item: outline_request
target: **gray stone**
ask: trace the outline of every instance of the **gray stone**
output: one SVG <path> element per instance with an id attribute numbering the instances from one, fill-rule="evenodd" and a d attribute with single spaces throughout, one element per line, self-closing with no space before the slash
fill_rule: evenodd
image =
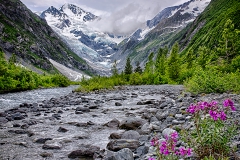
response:
<path id="1" fill-rule="evenodd" d="M 112 153 L 112 155 L 107 155 L 105 159 L 103 160 L 134 160 L 133 153 L 130 149 L 126 148 L 125 148 L 121 150 L 116 153 Z"/>
<path id="2" fill-rule="evenodd" d="M 149 134 L 153 128 L 152 125 L 148 124 L 150 123 L 145 123 L 141 128 L 142 133 L 147 134 Z"/>
<path id="3" fill-rule="evenodd" d="M 139 157 L 148 153 L 149 147 L 145 146 L 139 146 L 141 147 L 137 148 L 136 152 Z"/>
<path id="4" fill-rule="evenodd" d="M 151 116 L 150 123 L 152 122 L 159 121 L 154 115 L 152 118 Z"/>
<path id="5" fill-rule="evenodd" d="M 175 118 L 179 120 L 184 120 L 185 118 L 186 117 L 181 114 L 177 114 L 176 113 Z"/>
<path id="6" fill-rule="evenodd" d="M 111 140 L 107 145 L 107 149 L 111 150 L 112 151 L 118 151 L 124 148 L 128 148 L 132 150 L 133 151 L 137 149 L 140 145 L 139 141 L 137 140 L 124 139 L 121 139 L 117 140 Z"/>
<path id="7" fill-rule="evenodd" d="M 163 109 L 168 106 L 168 103 L 167 102 L 163 102 L 160 106 L 161 109 Z"/>
<path id="8" fill-rule="evenodd" d="M 77 106 L 76 111 L 86 112 L 90 112 L 90 109 L 87 107 L 78 107 Z"/>
<path id="9" fill-rule="evenodd" d="M 122 135 L 121 133 L 111 133 L 109 137 L 111 139 L 121 139 Z"/>
<path id="10" fill-rule="evenodd" d="M 21 120 L 26 118 L 20 113 L 16 113 L 11 115 L 12 119 L 17 120 Z"/>
<path id="11" fill-rule="evenodd" d="M 139 127 L 146 123 L 147 121 L 143 119 L 135 117 L 129 117 L 131 118 L 126 118 L 121 121 L 119 126 L 121 129 L 134 130 L 135 130 Z"/>
<path id="12" fill-rule="evenodd" d="M 89 157 L 93 157 L 95 152 L 96 152 L 100 151 L 100 147 L 89 145 L 81 145 L 81 147 L 77 150 L 71 152 L 68 156 L 68 158 L 78 158 Z"/>
<path id="13" fill-rule="evenodd" d="M 115 128 L 119 127 L 120 121 L 118 121 L 115 117 L 114 119 L 105 124 L 104 126 L 107 126 L 111 128 Z"/>
<path id="14" fill-rule="evenodd" d="M 4 117 L 0 117 L 0 124 L 3 124 L 8 122 L 8 120 Z"/>
<path id="15" fill-rule="evenodd" d="M 122 104 L 118 102 L 115 102 L 115 106 L 122 106 Z"/>
<path id="16" fill-rule="evenodd" d="M 46 141 L 51 140 L 53 139 L 51 138 L 39 138 L 33 141 L 36 143 L 44 144 Z"/>
<path id="17" fill-rule="evenodd" d="M 47 150 L 60 150 L 62 147 L 62 145 L 58 142 L 54 140 L 48 140 L 50 141 L 46 141 L 44 145 L 43 144 L 42 149 Z"/>
<path id="18" fill-rule="evenodd" d="M 162 111 L 158 111 L 156 114 L 156 118 L 160 121 L 163 121 L 161 120 L 166 119 L 169 114 L 169 111 L 168 110 L 163 112 Z"/>
<path id="19" fill-rule="evenodd" d="M 122 136 L 121 135 L 121 139 L 133 139 L 138 140 L 140 136 L 140 134 L 136 131 L 131 130 L 124 132 Z"/>
<path id="20" fill-rule="evenodd" d="M 176 130 L 174 130 L 171 128 L 167 128 L 162 131 L 162 135 L 165 137 L 168 136 L 168 137 L 174 132 L 176 132 Z"/>
<path id="21" fill-rule="evenodd" d="M 68 129 L 61 127 L 59 127 L 57 131 L 60 132 L 64 132 L 64 133 L 68 131 Z"/>
<path id="22" fill-rule="evenodd" d="M 186 122 L 184 121 L 173 120 L 172 123 L 174 125 L 182 124 Z"/>

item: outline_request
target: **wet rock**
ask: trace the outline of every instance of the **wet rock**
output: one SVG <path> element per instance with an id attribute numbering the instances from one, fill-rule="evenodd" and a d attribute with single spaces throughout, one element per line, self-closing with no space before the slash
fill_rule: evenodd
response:
<path id="1" fill-rule="evenodd" d="M 115 117 L 114 119 L 103 125 L 111 128 L 118 128 L 120 123 L 120 121 L 118 121 Z"/>
<path id="2" fill-rule="evenodd" d="M 21 125 L 17 123 L 15 123 L 14 122 L 13 127 L 21 127 Z"/>
<path id="3" fill-rule="evenodd" d="M 62 147 L 62 145 L 56 141 L 52 140 L 48 140 L 50 141 L 46 141 L 44 145 L 43 144 L 42 149 L 47 150 L 60 150 Z"/>
<path id="4" fill-rule="evenodd" d="M 8 115 L 8 114 L 4 112 L 0 112 L 0 117 L 7 117 Z"/>
<path id="5" fill-rule="evenodd" d="M 75 111 L 75 114 L 83 114 L 83 112 L 81 111 Z"/>
<path id="6" fill-rule="evenodd" d="M 111 133 L 109 137 L 111 139 L 121 139 L 122 135 L 121 133 Z"/>
<path id="7" fill-rule="evenodd" d="M 107 160 L 134 160 L 133 153 L 130 149 L 126 148 L 123 149 L 117 152 L 112 154 L 113 155 L 109 155 L 104 159 Z"/>
<path id="8" fill-rule="evenodd" d="M 51 157 L 53 156 L 53 153 L 43 152 L 41 154 L 40 152 L 40 156 L 44 158 Z"/>
<path id="9" fill-rule="evenodd" d="M 23 146 L 25 147 L 28 147 L 28 143 L 26 142 L 17 142 L 13 144 Z"/>
<path id="10" fill-rule="evenodd" d="M 77 150 L 71 152 L 68 156 L 68 158 L 78 158 L 89 157 L 93 157 L 95 152 L 99 152 L 100 151 L 100 147 L 89 145 L 81 145 L 81 147 Z"/>
<path id="11" fill-rule="evenodd" d="M 30 132 L 26 130 L 8 130 L 9 133 L 22 134 L 28 134 Z"/>
<path id="12" fill-rule="evenodd" d="M 46 141 L 51 140 L 53 139 L 51 138 L 40 138 L 33 141 L 36 143 L 44 144 Z"/>
<path id="13" fill-rule="evenodd" d="M 60 132 L 64 132 L 64 133 L 68 131 L 68 129 L 61 127 L 59 127 L 57 131 Z"/>
<path id="14" fill-rule="evenodd" d="M 12 114 L 11 116 L 13 120 L 21 120 L 26 118 L 20 113 L 14 113 L 16 114 Z"/>
<path id="15" fill-rule="evenodd" d="M 60 120 L 61 119 L 61 115 L 59 114 L 53 114 L 52 117 L 58 120 Z"/>
<path id="16" fill-rule="evenodd" d="M 115 102 L 115 106 L 122 106 L 122 104 L 118 102 Z"/>
<path id="17" fill-rule="evenodd" d="M 29 128 L 29 125 L 28 124 L 25 124 L 21 125 L 22 130 L 23 129 L 25 129 Z"/>
<path id="18" fill-rule="evenodd" d="M 130 130 L 125 132 L 124 132 L 121 138 L 122 139 L 133 139 L 138 140 L 140 136 L 140 134 L 136 131 Z"/>
<path id="19" fill-rule="evenodd" d="M 126 118 L 120 122 L 119 128 L 124 129 L 131 130 L 135 130 L 139 127 L 146 123 L 147 121 L 143 119 L 135 117 L 129 117 L 131 118 Z"/>
<path id="20" fill-rule="evenodd" d="M 23 120 L 22 122 L 30 126 L 32 125 L 36 125 L 38 123 L 37 120 Z"/>
<path id="21" fill-rule="evenodd" d="M 0 117 L 0 124 L 3 124 L 8 122 L 8 119 L 4 117 Z"/>
<path id="22" fill-rule="evenodd" d="M 94 104 L 92 104 L 87 108 L 92 109 L 98 109 L 98 105 Z"/>
<path id="23" fill-rule="evenodd" d="M 78 107 L 77 106 L 76 111 L 86 112 L 90 112 L 90 109 L 86 107 Z"/>
<path id="24" fill-rule="evenodd" d="M 137 149 L 140 145 L 139 141 L 137 140 L 133 140 L 127 139 L 129 140 L 124 139 L 121 139 L 117 140 L 111 140 L 107 145 L 107 149 L 111 150 L 112 151 L 118 151 L 124 148 L 128 148 L 133 151 Z"/>

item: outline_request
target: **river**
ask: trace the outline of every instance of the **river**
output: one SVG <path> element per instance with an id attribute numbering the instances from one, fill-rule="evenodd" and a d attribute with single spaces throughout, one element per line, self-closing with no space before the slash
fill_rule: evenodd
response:
<path id="1" fill-rule="evenodd" d="M 72 90 L 76 89 L 79 86 L 73 85 L 72 86 L 66 87 L 53 88 L 43 89 L 39 89 L 28 91 L 19 92 L 13 93 L 4 94 L 0 94 L 0 112 L 4 110 L 12 108 L 17 106 L 22 103 L 36 103 L 40 102 L 44 100 L 48 100 L 52 98 L 58 98 L 62 96 L 66 95 L 72 92 Z"/>

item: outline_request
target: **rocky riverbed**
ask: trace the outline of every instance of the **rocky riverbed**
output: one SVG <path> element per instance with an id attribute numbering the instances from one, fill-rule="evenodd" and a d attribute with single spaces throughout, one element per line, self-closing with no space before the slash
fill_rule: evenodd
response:
<path id="1" fill-rule="evenodd" d="M 156 134 L 161 138 L 165 132 L 178 127 L 191 127 L 190 116 L 185 111 L 190 104 L 199 101 L 209 101 L 216 100 L 220 102 L 227 98 L 231 98 L 235 103 L 236 110 L 231 116 L 240 122 L 240 95 L 232 94 L 220 94 L 194 95 L 184 92 L 183 86 L 175 85 L 161 85 L 159 86 L 130 86 L 120 87 L 113 91 L 102 91 L 90 93 L 73 93 L 57 98 L 53 98 L 39 102 L 24 102 L 9 109 L 0 112 L 0 159 L 5 160 L 40 160 L 47 159 L 51 160 L 66 159 L 77 159 L 84 160 L 88 159 L 107 160 L 144 160 L 154 155 L 154 150 L 150 144 L 150 139 Z M 240 154 L 240 136 L 238 135 L 233 142 L 237 147 L 236 156 Z"/>

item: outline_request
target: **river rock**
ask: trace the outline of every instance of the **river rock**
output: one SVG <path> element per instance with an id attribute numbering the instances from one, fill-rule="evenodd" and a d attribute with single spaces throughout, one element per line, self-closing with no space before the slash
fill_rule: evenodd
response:
<path id="1" fill-rule="evenodd" d="M 122 104 L 118 102 L 115 102 L 115 106 L 122 106 Z"/>
<path id="2" fill-rule="evenodd" d="M 121 129 L 134 130 L 135 130 L 139 127 L 146 123 L 147 121 L 143 119 L 135 117 L 129 117 L 131 118 L 126 118 L 121 121 L 119 126 Z"/>
<path id="3" fill-rule="evenodd" d="M 76 158 L 89 157 L 93 157 L 95 152 L 96 152 L 100 151 L 100 147 L 89 145 L 81 145 L 81 147 L 77 150 L 71 152 L 68 156 L 68 158 Z"/>
<path id="4" fill-rule="evenodd" d="M 111 133 L 109 137 L 111 139 L 121 139 L 122 135 L 122 133 Z"/>
<path id="5" fill-rule="evenodd" d="M 111 128 L 118 128 L 120 123 L 120 121 L 115 118 L 114 119 L 105 124 L 105 126 L 107 126 Z"/>
<path id="6" fill-rule="evenodd" d="M 121 139 L 133 139 L 138 140 L 140 136 L 140 134 L 136 131 L 131 130 L 124 132 L 122 136 L 121 135 Z"/>
<path id="7" fill-rule="evenodd" d="M 107 149 L 111 150 L 112 151 L 118 151 L 124 148 L 128 148 L 132 150 L 133 151 L 137 149 L 140 145 L 139 141 L 137 140 L 124 139 L 121 139 L 117 140 L 111 140 L 107 145 Z"/>
<path id="8" fill-rule="evenodd" d="M 53 139 L 51 138 L 37 138 L 39 139 L 35 139 L 34 142 L 37 143 L 44 144 L 46 141 L 51 140 Z"/>
<path id="9" fill-rule="evenodd" d="M 160 121 L 163 121 L 161 120 L 166 119 L 169 114 L 169 111 L 168 110 L 163 112 L 162 111 L 158 111 L 156 114 L 156 118 Z"/>
<path id="10" fill-rule="evenodd" d="M 87 107 L 78 107 L 77 106 L 76 111 L 86 112 L 90 112 L 90 109 Z"/>
<path id="11" fill-rule="evenodd" d="M 4 117 L 0 117 L 0 124 L 3 124 L 8 122 L 8 120 Z"/>
<path id="12" fill-rule="evenodd" d="M 14 113 L 16 114 L 12 114 L 11 116 L 13 120 L 21 120 L 26 118 L 20 113 Z"/>
<path id="13" fill-rule="evenodd" d="M 57 131 L 60 132 L 64 132 L 64 133 L 68 131 L 68 129 L 61 127 L 59 127 Z"/>
<path id="14" fill-rule="evenodd" d="M 177 131 L 171 128 L 166 128 L 162 131 L 162 135 L 165 137 L 168 136 L 168 137 L 174 132 L 175 132 Z"/>
<path id="15" fill-rule="evenodd" d="M 140 146 L 138 149 L 137 147 L 136 154 L 140 157 L 143 155 L 147 154 L 149 150 L 149 147 L 145 146 Z"/>
<path id="16" fill-rule="evenodd" d="M 43 144 L 42 149 L 47 150 L 60 150 L 62 147 L 62 145 L 58 142 L 54 140 L 48 140 L 50 141 L 46 141 L 44 145 Z"/>
<path id="17" fill-rule="evenodd" d="M 123 149 L 117 152 L 112 154 L 113 155 L 109 155 L 103 160 L 134 160 L 133 153 L 130 149 L 126 148 Z"/>

